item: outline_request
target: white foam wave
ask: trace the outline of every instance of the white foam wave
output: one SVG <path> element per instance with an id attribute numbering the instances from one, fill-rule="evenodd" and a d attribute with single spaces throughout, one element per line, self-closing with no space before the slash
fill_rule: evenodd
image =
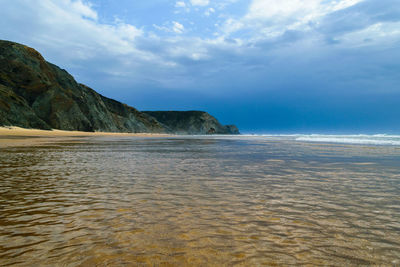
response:
<path id="1" fill-rule="evenodd" d="M 289 140 L 305 142 L 311 142 L 334 143 L 350 144 L 373 145 L 381 145 L 396 146 L 400 146 L 400 135 L 392 135 L 382 134 L 368 135 L 364 134 L 354 135 L 334 135 L 312 134 L 260 134 L 258 135 L 242 135 L 243 137 L 254 138 L 269 138 L 281 140 Z"/>
<path id="2" fill-rule="evenodd" d="M 354 144 L 377 145 L 385 145 L 400 146 L 400 136 L 396 135 L 375 134 L 377 135 L 299 135 L 294 138 L 298 141 L 315 142 L 337 143 Z"/>

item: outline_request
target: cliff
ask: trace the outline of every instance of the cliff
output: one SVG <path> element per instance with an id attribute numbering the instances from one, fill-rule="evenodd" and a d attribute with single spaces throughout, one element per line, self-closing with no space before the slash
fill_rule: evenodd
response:
<path id="1" fill-rule="evenodd" d="M 160 123 L 154 113 L 152 117 L 147 113 L 141 112 L 132 107 L 101 95 L 92 89 L 82 84 L 77 83 L 73 77 L 64 70 L 48 62 L 35 49 L 13 42 L 0 40 L 0 126 L 17 126 L 27 128 L 91 131 L 116 132 L 142 132 L 157 133 L 178 132 L 174 129 L 187 133 L 199 134 L 212 128 L 216 129 L 216 133 L 220 133 L 223 128 L 214 118 L 208 120 L 197 119 L 195 123 L 205 123 L 205 125 L 198 125 L 194 127 L 192 123 L 186 125 L 191 128 L 184 130 L 184 123 L 177 122 L 168 120 Z M 185 118 L 181 116 L 184 121 L 191 121 L 193 117 Z M 202 112 L 202 118 L 207 114 Z M 197 133 L 195 128 L 202 131 Z"/>
<path id="2" fill-rule="evenodd" d="M 116 101 L 100 95 L 90 88 L 76 82 L 73 77 L 64 70 L 48 62 L 35 50 L 26 46 L 6 41 L 0 41 L 0 125 L 11 125 L 29 128 L 89 131 L 128 132 L 165 132 L 165 127 L 154 119 L 140 112 L 133 108 Z"/>
<path id="3" fill-rule="evenodd" d="M 153 117 L 158 121 L 167 127 L 168 131 L 178 134 L 239 134 L 239 131 L 237 127 L 233 125 L 221 125 L 216 118 L 205 112 L 201 111 L 143 111 L 143 113 L 147 114 Z"/>

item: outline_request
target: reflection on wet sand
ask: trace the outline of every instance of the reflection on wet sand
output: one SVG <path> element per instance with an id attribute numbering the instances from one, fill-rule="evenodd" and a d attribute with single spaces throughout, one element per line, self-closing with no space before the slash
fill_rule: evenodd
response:
<path id="1" fill-rule="evenodd" d="M 45 146 L 2 149 L 0 156 L 0 265 L 30 266 L 35 265 L 102 266 L 147 265 L 205 265 L 210 266 L 239 265 L 333 265 L 340 266 L 377 264 L 382 265 L 400 265 L 400 151 L 395 147 L 374 147 L 342 145 L 321 145 L 289 142 L 220 138 L 110 138 L 86 139 L 84 143 L 57 143 Z"/>

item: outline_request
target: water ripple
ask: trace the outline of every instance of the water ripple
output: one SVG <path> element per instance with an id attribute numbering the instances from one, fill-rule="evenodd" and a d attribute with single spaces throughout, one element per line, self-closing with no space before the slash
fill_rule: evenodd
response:
<path id="1" fill-rule="evenodd" d="M 187 137 L 183 138 L 142 139 L 134 138 L 95 138 L 74 144 L 62 143 L 46 146 L 2 149 L 0 157 L 0 266 L 33 266 L 112 266 L 141 265 L 203 266 L 318 265 L 343 266 L 376 265 L 395 265 L 400 263 L 400 151 L 394 147 L 342 145 L 324 145 L 263 139 Z"/>

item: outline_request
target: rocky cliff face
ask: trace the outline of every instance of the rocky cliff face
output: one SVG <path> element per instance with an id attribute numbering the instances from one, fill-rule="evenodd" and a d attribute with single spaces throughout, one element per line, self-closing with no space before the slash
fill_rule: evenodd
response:
<path id="1" fill-rule="evenodd" d="M 233 125 L 229 125 L 225 126 L 220 124 L 216 118 L 205 112 L 201 111 L 146 111 L 142 112 L 154 117 L 158 121 L 163 124 L 167 127 L 169 131 L 178 134 L 239 134 L 239 131 L 237 127 Z"/>
<path id="2" fill-rule="evenodd" d="M 86 131 L 125 132 L 151 132 L 156 133 L 175 132 L 176 124 L 182 132 L 198 133 L 195 129 L 199 129 L 202 133 L 214 128 L 216 133 L 220 133 L 224 128 L 211 116 L 205 113 L 201 115 L 203 119 L 187 124 L 191 129 L 184 132 L 184 122 L 175 122 L 170 126 L 168 121 L 161 123 L 153 116 L 139 111 L 132 107 L 101 95 L 85 85 L 77 83 L 73 77 L 64 70 L 48 62 L 35 50 L 26 46 L 12 42 L 0 40 L 0 126 L 18 126 L 26 128 L 73 130 Z M 206 123 L 204 125 L 193 126 L 197 123 Z"/>
<path id="3" fill-rule="evenodd" d="M 140 132 L 165 132 L 166 128 L 153 118 L 117 101 L 102 96 L 86 86 L 77 83 L 72 76 L 65 71 L 54 65 L 45 61 L 41 55 L 33 49 L 16 43 L 5 41 L 0 41 L 0 125 L 11 125 L 29 128 L 73 130 L 88 131 Z"/>

